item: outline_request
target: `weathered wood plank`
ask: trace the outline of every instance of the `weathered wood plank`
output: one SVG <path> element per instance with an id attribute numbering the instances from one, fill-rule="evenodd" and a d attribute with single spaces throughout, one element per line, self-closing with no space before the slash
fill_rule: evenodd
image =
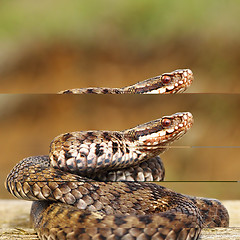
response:
<path id="1" fill-rule="evenodd" d="M 18 200 L 0 200 L 0 239 L 14 239 L 18 240 L 23 239 L 38 239 L 36 233 L 31 227 L 29 218 L 29 214 L 31 206 L 31 202 L 24 201 Z M 222 201 L 229 211 L 230 217 L 230 228 L 223 228 L 203 229 L 200 240 L 230 240 L 240 240 L 240 201 Z"/>
<path id="2" fill-rule="evenodd" d="M 31 206 L 31 202 L 18 200 L 0 200 L 0 239 L 14 239 L 18 240 L 23 239 L 38 239 L 36 234 L 35 232 L 31 227 L 29 215 Z"/>

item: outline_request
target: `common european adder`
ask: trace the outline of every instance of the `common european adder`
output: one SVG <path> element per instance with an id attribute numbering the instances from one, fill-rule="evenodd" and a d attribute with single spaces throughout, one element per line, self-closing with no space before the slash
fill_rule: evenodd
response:
<path id="1" fill-rule="evenodd" d="M 6 186 L 9 192 L 18 198 L 34 201 L 31 210 L 31 215 L 35 229 L 41 239 L 160 239 L 198 239 L 202 227 L 227 227 L 229 220 L 227 210 L 218 200 L 194 197 L 183 195 L 156 184 L 143 181 L 161 181 L 164 177 L 164 167 L 159 155 L 167 149 L 171 143 L 180 138 L 192 126 L 193 120 L 191 113 L 186 112 L 171 115 L 122 131 L 84 131 L 61 134 L 52 141 L 49 155 L 29 157 L 23 160 L 13 168 L 6 181 Z"/>

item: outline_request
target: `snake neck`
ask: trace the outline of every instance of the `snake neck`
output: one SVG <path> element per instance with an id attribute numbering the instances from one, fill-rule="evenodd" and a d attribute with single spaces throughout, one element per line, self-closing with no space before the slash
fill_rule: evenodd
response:
<path id="1" fill-rule="evenodd" d="M 121 88 L 117 88 L 99 87 L 90 87 L 86 88 L 81 88 L 71 89 L 59 92 L 59 94 L 122 94 L 127 93 Z"/>
<path id="2" fill-rule="evenodd" d="M 166 116 L 156 120 L 140 125 L 128 130 L 125 130 L 123 133 L 125 138 L 131 142 L 135 144 L 136 149 L 141 152 L 147 154 L 152 157 L 158 155 L 167 150 L 169 145 L 178 139 L 186 133 L 191 127 L 193 123 L 193 117 L 191 113 L 187 112 L 183 112 L 181 113 L 177 113 L 170 116 Z"/>

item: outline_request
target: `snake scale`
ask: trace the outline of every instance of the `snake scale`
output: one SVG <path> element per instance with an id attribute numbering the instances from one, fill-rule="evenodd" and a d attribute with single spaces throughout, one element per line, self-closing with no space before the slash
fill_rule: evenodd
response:
<path id="1" fill-rule="evenodd" d="M 161 75 L 154 77 L 127 87 L 119 88 L 94 87 L 70 89 L 59 92 L 61 94 L 129 94 L 127 93 L 136 94 L 169 94 L 180 93 L 186 90 L 191 84 L 193 80 L 193 72 L 189 69 L 180 69 L 169 73 L 165 73 Z"/>
<path id="2" fill-rule="evenodd" d="M 58 136 L 51 142 L 49 155 L 37 156 L 25 158 L 13 168 L 6 180 L 6 187 L 11 194 L 18 198 L 33 201 L 31 212 L 32 221 L 40 239 L 94 239 L 105 240 L 122 239 L 126 240 L 136 239 L 140 240 L 151 239 L 185 240 L 198 239 L 202 227 L 227 227 L 229 223 L 229 218 L 227 210 L 218 200 L 187 196 L 147 181 L 163 181 L 165 174 L 165 170 L 159 155 L 169 148 L 169 145 L 182 136 L 190 129 L 193 123 L 192 113 L 185 112 L 171 115 L 122 131 L 85 131 L 66 133 Z M 125 88 L 118 89 L 102 88 L 93 88 L 66 90 L 60 93 L 88 93 L 105 94 L 138 93 L 142 94 L 161 93 L 176 93 L 184 91 L 191 83 L 193 78 L 191 70 L 179 70 L 150 79 Z"/>

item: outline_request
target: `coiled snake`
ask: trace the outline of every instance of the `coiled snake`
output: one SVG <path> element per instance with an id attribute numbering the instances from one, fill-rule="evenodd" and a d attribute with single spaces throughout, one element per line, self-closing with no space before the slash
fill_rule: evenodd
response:
<path id="1" fill-rule="evenodd" d="M 162 180 L 164 176 L 164 169 L 159 154 L 166 150 L 171 143 L 178 139 L 192 126 L 193 118 L 190 113 L 177 113 L 138 126 L 134 128 L 122 131 L 94 131 L 66 133 L 55 138 L 51 143 L 49 156 L 38 156 L 26 158 L 16 165 L 8 176 L 6 182 L 6 186 L 9 192 L 18 198 L 35 201 L 32 206 L 31 215 L 36 231 L 41 239 L 174 239 L 197 239 L 200 233 L 201 228 L 206 227 L 228 226 L 228 212 L 218 200 L 192 197 L 177 193 L 158 185 L 141 181 L 153 181 Z M 124 180 L 120 182 L 113 181 Z"/>
<path id="2" fill-rule="evenodd" d="M 133 85 L 121 88 L 108 88 L 100 87 L 80 88 L 65 90 L 58 93 L 63 94 L 125 94 L 129 93 L 134 94 L 169 94 L 180 93 L 186 90 L 193 81 L 193 72 L 189 69 L 183 69 L 179 70 L 176 70 L 172 72 L 163 74 L 146 80 L 141 82 L 139 82 Z"/>

